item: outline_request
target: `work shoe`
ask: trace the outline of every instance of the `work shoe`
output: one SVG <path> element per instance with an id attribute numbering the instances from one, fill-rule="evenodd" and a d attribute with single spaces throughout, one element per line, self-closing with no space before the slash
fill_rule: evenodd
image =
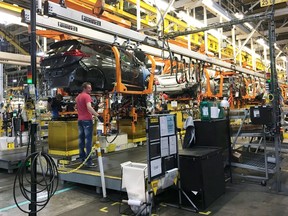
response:
<path id="1" fill-rule="evenodd" d="M 85 166 L 89 168 L 93 168 L 98 166 L 92 162 L 93 163 L 86 163 Z"/>

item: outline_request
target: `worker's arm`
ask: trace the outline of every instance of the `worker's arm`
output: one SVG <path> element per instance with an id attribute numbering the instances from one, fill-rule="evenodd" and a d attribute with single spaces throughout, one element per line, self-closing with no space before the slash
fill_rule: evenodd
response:
<path id="1" fill-rule="evenodd" d="M 91 105 L 91 102 L 88 102 L 86 105 L 89 112 L 93 115 L 97 117 L 100 115 L 95 111 Z"/>

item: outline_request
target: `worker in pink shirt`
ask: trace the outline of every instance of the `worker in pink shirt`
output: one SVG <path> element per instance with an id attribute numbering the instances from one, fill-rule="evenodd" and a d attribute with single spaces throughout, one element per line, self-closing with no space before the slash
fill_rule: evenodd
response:
<path id="1" fill-rule="evenodd" d="M 92 149 L 93 125 L 93 115 L 97 117 L 100 121 L 102 120 L 103 122 L 103 119 L 93 108 L 91 104 L 92 100 L 91 96 L 90 96 L 92 89 L 91 83 L 85 81 L 82 85 L 82 92 L 76 97 L 76 101 L 78 113 L 78 122 L 79 144 L 79 157 L 83 162 L 90 153 Z M 91 157 L 87 159 L 86 166 L 89 167 L 94 167 L 95 165 L 92 161 Z M 86 148 L 86 153 L 85 150 L 85 146 Z"/>

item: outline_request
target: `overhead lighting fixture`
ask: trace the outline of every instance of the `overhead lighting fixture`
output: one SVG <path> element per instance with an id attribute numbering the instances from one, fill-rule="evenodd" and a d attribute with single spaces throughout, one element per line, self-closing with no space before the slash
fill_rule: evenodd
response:
<path id="1" fill-rule="evenodd" d="M 161 0 L 156 0 L 158 1 L 154 0 L 154 3 L 160 10 L 165 11 L 169 6 L 169 2 L 168 2 Z M 175 8 L 172 6 L 171 5 L 169 11 L 175 11 Z"/>
<path id="2" fill-rule="evenodd" d="M 0 11 L 0 24 L 8 25 L 13 24 L 17 24 L 22 25 L 21 21 L 21 17 L 16 16 L 2 11 Z"/>
<path id="3" fill-rule="evenodd" d="M 238 12 L 233 15 L 238 19 L 241 20 L 244 18 L 244 14 Z M 243 24 L 251 30 L 255 29 L 254 28 L 250 23 L 246 22 Z"/>
<path id="4" fill-rule="evenodd" d="M 35 54 L 38 55 L 36 56 L 43 57 L 45 54 L 45 52 L 41 51 Z"/>
<path id="5" fill-rule="evenodd" d="M 244 18 L 244 15 L 240 13 L 238 13 L 238 12 L 234 14 L 235 17 L 241 20 L 242 19 Z"/>
<path id="6" fill-rule="evenodd" d="M 265 48 L 268 49 L 269 47 L 266 43 L 264 39 L 262 38 L 258 38 L 256 41 L 257 43 L 261 45 Z"/>
<path id="7" fill-rule="evenodd" d="M 246 22 L 243 24 L 251 30 L 253 30 L 255 28 L 249 23 Z"/>
<path id="8" fill-rule="evenodd" d="M 209 8 L 213 11 L 221 16 L 228 21 L 231 21 L 231 19 L 228 14 L 227 11 L 226 11 L 213 1 L 211 0 L 202 0 L 202 2 L 205 6 Z"/>
<path id="9" fill-rule="evenodd" d="M 190 26 L 198 28 L 202 28 L 207 26 L 202 22 L 189 15 L 183 11 L 180 11 L 180 12 L 176 14 L 178 18 L 182 19 L 184 21 Z M 221 36 L 221 35 L 218 31 L 214 29 L 211 29 L 207 31 L 207 32 L 216 37 L 219 39 Z M 227 36 L 223 35 L 222 34 L 222 39 L 227 39 Z"/>
<path id="10" fill-rule="evenodd" d="M 279 57 L 284 61 L 288 62 L 288 57 L 284 56 Z"/>
<path id="11" fill-rule="evenodd" d="M 12 82 L 15 83 L 17 82 L 17 79 L 13 79 Z"/>
<path id="12" fill-rule="evenodd" d="M 200 21 L 194 18 L 183 11 L 180 11 L 180 12 L 176 14 L 178 18 L 182 19 L 184 21 L 190 26 L 198 28 L 202 28 L 207 26 L 206 25 Z"/>

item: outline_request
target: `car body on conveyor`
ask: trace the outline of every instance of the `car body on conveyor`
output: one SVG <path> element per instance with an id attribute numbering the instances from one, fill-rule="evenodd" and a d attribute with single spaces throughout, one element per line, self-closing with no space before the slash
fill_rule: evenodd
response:
<path id="1" fill-rule="evenodd" d="M 112 91 L 115 85 L 116 79 L 116 58 L 113 52 L 111 45 L 96 43 L 85 44 L 76 40 L 63 40 L 55 43 L 51 45 L 49 50 L 41 62 L 41 67 L 44 78 L 50 88 L 63 88 L 67 91 L 73 93 L 81 91 L 81 84 L 86 81 L 91 82 L 93 90 L 98 91 Z M 147 84 L 150 74 L 144 63 L 139 60 L 134 54 L 133 50 L 129 50 L 121 47 L 117 47 L 120 54 L 121 73 L 122 83 L 130 90 L 136 90 L 141 91 L 147 88 Z"/>

